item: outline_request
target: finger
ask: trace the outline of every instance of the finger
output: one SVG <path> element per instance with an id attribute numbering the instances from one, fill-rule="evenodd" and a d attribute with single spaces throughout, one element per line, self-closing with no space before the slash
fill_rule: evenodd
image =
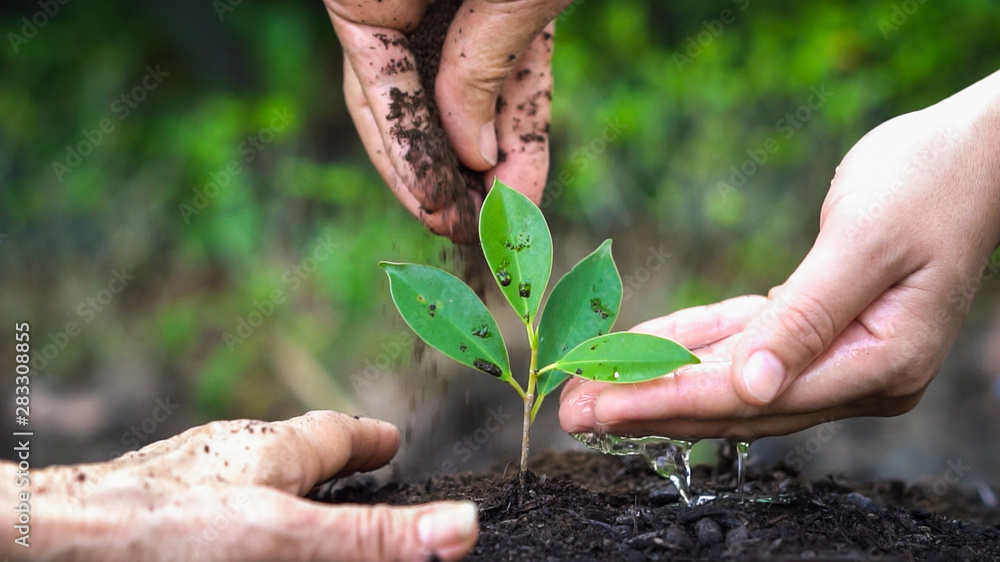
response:
<path id="1" fill-rule="evenodd" d="M 446 147 L 447 141 L 442 131 L 434 127 L 416 67 L 415 58 L 409 50 L 407 37 L 400 30 L 361 24 L 349 21 L 331 11 L 331 20 L 357 79 L 365 96 L 395 174 L 417 199 L 425 212 L 433 213 L 444 209 L 469 196 L 456 174 L 456 168 L 450 163 L 427 152 L 426 147 L 435 143 Z M 390 185 L 395 193 L 403 188 Z"/>
<path id="2" fill-rule="evenodd" d="M 427 213 L 421 204 L 398 174 L 390 159 L 370 105 L 352 67 L 345 57 L 344 72 L 344 90 L 347 107 L 367 153 L 383 180 L 403 206 L 435 234 L 451 236 L 454 241 L 462 242 L 468 236 L 459 230 L 463 222 L 459 206 L 453 205 L 434 213 Z M 475 212 L 481 204 L 482 195 L 472 194 Z"/>
<path id="3" fill-rule="evenodd" d="M 749 404 L 760 406 L 772 402 L 824 351 L 853 319 L 892 284 L 906 275 L 896 257 L 858 233 L 828 226 L 819 236 L 806 258 L 784 285 L 772 291 L 765 307 L 748 325 L 734 355 L 732 371 L 733 386 L 742 400 Z"/>
<path id="4" fill-rule="evenodd" d="M 861 415 L 866 415 L 854 407 L 841 407 L 835 409 L 793 416 L 778 416 L 757 418 L 752 420 L 740 419 L 703 421 L 699 420 L 670 420 L 655 422 L 626 422 L 610 426 L 606 431 L 616 435 L 645 436 L 647 435 L 668 436 L 673 439 L 692 441 L 721 438 L 752 441 L 765 437 L 788 435 L 814 426 Z"/>
<path id="5" fill-rule="evenodd" d="M 739 333 L 751 318 L 761 310 L 767 299 L 758 295 L 744 295 L 713 304 L 684 309 L 665 316 L 641 323 L 632 328 L 631 332 L 654 335 L 673 340 L 693 350 L 702 362 L 701 370 L 708 369 L 718 371 L 724 362 L 728 375 L 728 368 L 732 363 L 732 354 L 730 350 L 735 340 L 732 336 Z M 612 386 L 571 376 L 562 389 L 560 396 L 560 416 L 564 429 L 584 427 L 593 427 L 593 407 L 599 388 Z M 584 385 L 589 389 L 584 393 L 577 390 Z"/>
<path id="6" fill-rule="evenodd" d="M 498 163 L 497 128 L 495 113 L 498 96 L 505 80 L 540 32 L 569 4 L 571 0 L 466 0 L 451 25 L 442 52 L 442 62 L 436 81 L 436 97 L 442 112 L 442 123 L 459 159 L 470 168 L 481 171 L 489 170 Z"/>
<path id="7" fill-rule="evenodd" d="M 321 525 L 328 529 L 327 556 L 340 560 L 377 561 L 412 560 L 460 560 L 474 547 L 478 536 L 478 511 L 475 503 L 467 502 L 444 502 L 412 507 L 390 507 L 382 505 L 371 507 L 342 507 L 325 510 Z"/>
<path id="8" fill-rule="evenodd" d="M 560 418 L 564 429 L 571 432 L 591 431 L 597 428 L 612 432 L 643 430 L 647 432 L 661 431 L 665 428 L 688 427 L 688 422 L 699 422 L 704 432 L 713 427 L 727 427 L 726 432 L 712 437 L 727 436 L 740 422 L 755 423 L 764 418 L 794 418 L 800 420 L 818 419 L 814 414 L 819 413 L 826 418 L 836 411 L 841 418 L 847 415 L 893 415 L 900 412 L 886 410 L 887 401 L 908 398 L 904 393 L 886 393 L 886 379 L 894 378 L 894 362 L 900 340 L 886 341 L 877 339 L 860 323 L 854 322 L 838 337 L 830 351 L 826 352 L 775 401 L 764 407 L 751 406 L 742 401 L 731 384 L 730 363 L 719 359 L 685 367 L 668 376 L 641 384 L 613 385 L 580 385 L 564 397 Z M 571 409 L 574 404 L 587 404 L 590 409 L 589 416 Z"/>
<path id="9" fill-rule="evenodd" d="M 473 547 L 478 535 L 477 507 L 473 502 L 439 502 L 408 507 L 370 506 L 331 506 L 304 500 L 274 489 L 255 487 L 232 487 L 224 490 L 221 495 L 205 491 L 218 506 L 208 505 L 195 512 L 194 521 L 199 532 L 191 541 L 171 541 L 172 546 L 184 546 L 167 559 L 192 559 L 189 554 L 197 554 L 198 559 L 253 561 L 283 560 L 303 562 L 310 561 L 371 562 L 405 560 L 458 560 Z M 189 511 L 177 510 L 178 525 L 190 525 L 192 518 Z M 186 548 L 188 556 L 180 556 Z"/>
<path id="10" fill-rule="evenodd" d="M 591 381 L 578 377 L 572 377 L 564 386 L 560 396 L 559 418 L 564 431 L 572 433 L 607 430 L 606 424 L 597 419 L 595 411 L 597 399 L 603 392 L 623 385 Z M 682 367 L 656 381 L 667 381 L 678 377 L 685 382 L 689 380 L 697 382 L 700 389 L 705 390 L 713 385 L 730 389 L 729 372 L 732 361 L 732 348 L 736 343 L 737 334 L 697 349 L 693 351 L 702 363 Z M 658 406 L 659 402 L 649 402 L 647 396 L 639 396 L 638 399 L 647 402 L 653 412 L 648 419 L 657 419 L 664 414 Z M 630 388 L 645 389 L 653 383 L 644 383 L 640 385 L 626 385 Z M 743 408 L 747 405 L 735 398 L 731 403 Z M 638 390 L 637 394 L 643 395 L 645 390 Z"/>
<path id="11" fill-rule="evenodd" d="M 562 428 L 571 433 L 598 431 L 613 431 L 614 427 L 627 422 L 651 422 L 677 418 L 707 420 L 734 417 L 755 417 L 760 411 L 753 412 L 733 392 L 729 379 L 729 362 L 712 361 L 684 367 L 669 375 L 640 384 L 615 384 L 587 381 L 566 390 L 561 397 L 559 415 Z M 642 403 L 628 403 L 635 400 Z"/>
<path id="12" fill-rule="evenodd" d="M 551 68 L 554 23 L 550 23 L 538 34 L 502 85 L 496 108 L 496 127 L 499 150 L 498 163 L 486 175 L 487 181 L 491 183 L 494 176 L 526 195 L 537 204 L 541 201 L 549 166 L 549 133 L 553 82 Z"/>
<path id="13" fill-rule="evenodd" d="M 629 331 L 654 335 L 673 340 L 691 349 L 703 347 L 724 339 L 743 330 L 749 321 L 763 309 L 767 301 L 765 297 L 757 295 L 748 295 L 729 299 L 713 304 L 680 310 L 666 316 L 640 323 Z"/>
<path id="14" fill-rule="evenodd" d="M 393 425 L 382 421 L 368 418 L 356 418 L 332 411 L 315 411 L 274 425 L 272 434 L 284 428 L 289 433 L 279 436 L 287 452 L 281 460 L 283 470 L 276 472 L 273 481 L 263 483 L 297 494 L 303 494 L 312 488 L 315 484 L 336 476 L 358 471 L 370 470 L 384 465 L 395 455 L 399 445 L 399 432 Z"/>

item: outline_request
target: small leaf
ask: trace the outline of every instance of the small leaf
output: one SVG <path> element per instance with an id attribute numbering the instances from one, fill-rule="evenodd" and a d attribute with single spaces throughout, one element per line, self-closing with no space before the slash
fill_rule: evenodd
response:
<path id="1" fill-rule="evenodd" d="M 652 335 L 628 332 L 619 332 L 589 339 L 576 347 L 555 363 L 556 368 L 570 374 L 587 379 L 613 383 L 640 382 L 660 377 L 685 365 L 699 363 L 701 361 L 683 346 L 671 340 Z"/>
<path id="2" fill-rule="evenodd" d="M 552 244 L 550 232 L 540 209 L 525 196 L 496 179 L 483 204 L 479 222 L 481 244 L 488 264 L 499 287 L 515 311 L 525 324 L 530 324 L 535 317 L 550 275 L 552 260 Z"/>
<path id="3" fill-rule="evenodd" d="M 600 247 L 583 259 L 555 285 L 548 299 L 539 324 L 537 365 L 543 367 L 553 363 L 584 340 L 610 332 L 619 311 L 623 293 L 623 286 L 611 253 L 611 240 L 606 240 Z M 544 396 L 559 386 L 569 376 L 562 372 L 554 370 L 540 375 L 538 381 L 538 394 Z"/>
<path id="4" fill-rule="evenodd" d="M 472 289 L 451 274 L 430 266 L 381 262 L 378 264 L 388 273 L 393 301 L 406 323 L 430 346 L 461 363 L 506 381 L 512 377 L 506 347 L 495 319 Z"/>

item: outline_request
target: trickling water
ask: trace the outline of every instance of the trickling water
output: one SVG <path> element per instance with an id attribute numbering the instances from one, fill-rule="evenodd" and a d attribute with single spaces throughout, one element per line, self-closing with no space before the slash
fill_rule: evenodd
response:
<path id="1" fill-rule="evenodd" d="M 632 437 L 612 435 L 600 435 L 592 433 L 582 433 L 580 434 L 571 434 L 573 438 L 583 443 L 588 447 L 606 454 L 618 456 L 641 455 L 655 472 L 673 483 L 688 506 L 694 506 L 696 501 L 691 492 L 690 451 L 695 442 L 678 440 L 655 436 L 641 437 Z"/>
<path id="2" fill-rule="evenodd" d="M 733 441 L 738 454 L 737 461 L 737 494 L 738 500 L 742 503 L 744 500 L 744 493 L 748 453 L 750 442 L 744 441 Z"/>

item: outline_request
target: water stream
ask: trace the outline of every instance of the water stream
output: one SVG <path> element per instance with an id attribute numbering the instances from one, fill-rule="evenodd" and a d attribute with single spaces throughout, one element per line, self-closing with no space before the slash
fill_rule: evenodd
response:
<path id="1" fill-rule="evenodd" d="M 655 436 L 643 437 L 634 437 L 611 435 L 600 435 L 593 433 L 571 434 L 576 439 L 592 449 L 616 456 L 641 455 L 655 472 L 661 476 L 670 480 L 677 488 L 680 495 L 689 506 L 696 505 L 696 499 L 692 495 L 691 489 L 690 452 L 694 442 L 678 440 Z"/>
<path id="2" fill-rule="evenodd" d="M 633 437 L 605 434 L 581 433 L 572 435 L 573 438 L 583 443 L 589 448 L 608 454 L 620 456 L 640 455 L 657 474 L 670 480 L 676 487 L 681 497 L 689 507 L 703 504 L 707 502 L 736 499 L 740 503 L 745 501 L 744 494 L 748 453 L 750 443 L 745 441 L 733 441 L 734 446 L 738 454 L 737 463 L 737 485 L 736 494 L 722 493 L 714 495 L 694 495 L 691 489 L 690 451 L 696 441 L 677 440 L 658 436 Z M 761 500 L 769 501 L 766 497 Z"/>
<path id="3" fill-rule="evenodd" d="M 738 454 L 737 463 L 737 497 L 740 502 L 744 502 L 744 493 L 746 474 L 746 467 L 750 442 L 744 441 L 732 441 Z"/>

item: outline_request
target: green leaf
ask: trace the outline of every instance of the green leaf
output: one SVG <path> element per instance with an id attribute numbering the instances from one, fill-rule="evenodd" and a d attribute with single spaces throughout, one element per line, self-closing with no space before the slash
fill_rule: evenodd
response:
<path id="1" fill-rule="evenodd" d="M 556 368 L 570 374 L 591 380 L 616 383 L 629 383 L 640 382 L 659 377 L 685 365 L 699 363 L 699 359 L 684 347 L 674 341 L 652 335 L 627 332 L 619 332 L 592 338 L 580 344 L 555 363 Z"/>
<path id="2" fill-rule="evenodd" d="M 555 285 L 548 299 L 539 324 L 537 364 L 543 367 L 553 363 L 584 340 L 610 332 L 619 311 L 623 293 L 622 282 L 613 259 L 611 249 L 611 240 L 606 240 L 600 247 L 583 259 Z M 555 389 L 567 378 L 567 374 L 554 370 L 539 375 L 538 392 L 542 397 Z"/>
<path id="3" fill-rule="evenodd" d="M 535 317 L 550 275 L 552 260 L 552 244 L 550 232 L 540 209 L 525 196 L 496 179 L 483 204 L 479 222 L 481 244 L 488 264 L 501 290 L 515 311 L 527 326 Z"/>
<path id="4" fill-rule="evenodd" d="M 472 289 L 451 274 L 430 266 L 381 262 L 378 264 L 388 273 L 392 298 L 404 321 L 428 344 L 456 361 L 506 381 L 512 379 L 506 347 L 495 319 Z"/>

